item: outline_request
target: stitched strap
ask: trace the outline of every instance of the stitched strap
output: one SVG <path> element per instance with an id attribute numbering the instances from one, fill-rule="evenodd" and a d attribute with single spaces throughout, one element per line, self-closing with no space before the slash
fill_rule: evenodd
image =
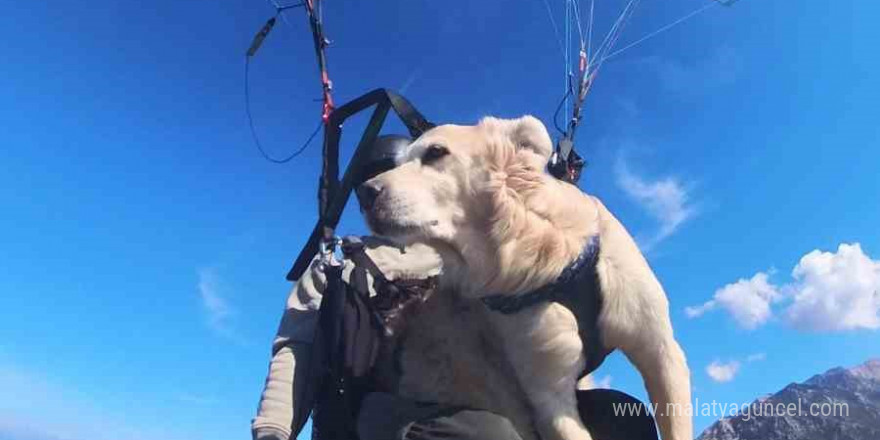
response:
<path id="1" fill-rule="evenodd" d="M 363 268 L 371 274 L 374 280 L 374 284 L 376 287 L 390 283 L 387 278 L 366 252 L 364 243 L 359 237 L 353 236 L 347 236 L 342 239 L 341 249 L 345 256 L 355 263 L 355 266 Z"/>
<path id="2" fill-rule="evenodd" d="M 500 294 L 483 297 L 482 302 L 491 310 L 505 314 L 512 314 L 543 302 L 560 301 L 562 296 L 576 293 L 571 291 L 573 286 L 568 285 L 577 280 L 581 270 L 594 270 L 599 251 L 599 239 L 597 235 L 590 238 L 584 249 L 578 257 L 564 269 L 556 281 L 552 283 L 527 293 L 513 296 Z"/>

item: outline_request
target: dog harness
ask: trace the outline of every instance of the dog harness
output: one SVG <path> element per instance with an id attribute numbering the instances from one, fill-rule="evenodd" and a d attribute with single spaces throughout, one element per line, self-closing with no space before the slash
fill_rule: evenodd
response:
<path id="1" fill-rule="evenodd" d="M 575 260 L 564 269 L 554 282 L 527 293 L 516 295 L 493 295 L 481 298 L 484 305 L 493 311 L 508 315 L 514 314 L 539 304 L 553 302 L 558 303 L 571 311 L 576 319 L 586 361 L 585 369 L 582 376 L 591 373 L 600 365 L 607 355 L 613 351 L 603 346 L 598 321 L 602 306 L 602 292 L 596 269 L 600 248 L 598 234 L 589 239 L 584 249 Z"/>

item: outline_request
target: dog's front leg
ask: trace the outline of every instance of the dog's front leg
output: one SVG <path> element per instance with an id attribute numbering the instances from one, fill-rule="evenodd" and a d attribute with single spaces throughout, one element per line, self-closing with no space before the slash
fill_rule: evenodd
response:
<path id="1" fill-rule="evenodd" d="M 583 423 L 578 412 L 575 393 L 572 388 L 576 383 L 567 381 L 565 389 L 552 390 L 552 388 L 539 389 L 528 387 L 524 388 L 534 412 L 535 424 L 541 440 L 591 440 L 592 438 Z"/>
<path id="2" fill-rule="evenodd" d="M 490 318 L 497 336 L 502 342 L 507 357 L 532 410 L 535 426 L 542 440 L 592 440 L 580 417 L 576 399 L 576 383 L 585 363 L 576 320 L 573 314 L 563 306 L 556 304 L 547 304 L 509 315 L 492 312 Z"/>
<path id="3" fill-rule="evenodd" d="M 658 335 L 662 340 L 648 342 L 654 344 L 654 350 L 645 350 L 644 345 L 634 350 L 621 349 L 639 371 L 643 378 L 650 399 L 655 408 L 655 416 L 663 440 L 689 440 L 693 438 L 691 401 L 689 370 L 682 350 L 670 332 L 666 335 Z"/>
<path id="4" fill-rule="evenodd" d="M 690 375 L 684 353 L 675 339 L 669 319 L 665 297 L 651 307 L 643 305 L 638 308 L 639 311 L 651 310 L 651 313 L 611 313 L 606 316 L 603 326 L 606 336 L 606 345 L 619 348 L 633 364 L 642 376 L 650 399 L 661 435 L 662 440 L 693 440 L 692 415 L 690 385 Z M 633 292 L 623 292 L 634 297 Z"/>

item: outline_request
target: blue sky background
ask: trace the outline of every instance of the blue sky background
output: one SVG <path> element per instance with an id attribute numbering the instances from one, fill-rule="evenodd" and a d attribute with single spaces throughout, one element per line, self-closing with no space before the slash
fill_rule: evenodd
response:
<path id="1" fill-rule="evenodd" d="M 272 9 L 262 1 L 7 2 L 0 17 L 0 164 L 0 438 L 129 439 L 246 439 L 266 370 L 270 346 L 289 286 L 283 277 L 314 222 L 319 150 L 316 144 L 299 159 L 280 167 L 260 159 L 250 139 L 243 108 L 243 52 Z M 880 128 L 875 107 L 879 97 L 877 2 L 743 0 L 730 8 L 715 8 L 609 62 L 591 95 L 578 142 L 590 162 L 581 187 L 601 197 L 642 243 L 669 296 L 676 332 L 688 354 L 697 399 L 741 403 L 837 365 L 853 365 L 880 354 L 877 317 L 880 256 Z M 532 113 L 549 123 L 562 89 L 561 56 L 541 0 L 459 2 L 390 1 L 326 3 L 326 32 L 335 43 L 328 56 L 339 103 L 379 85 L 401 89 L 431 120 L 470 123 L 487 114 L 512 117 Z M 278 156 L 294 149 L 316 124 L 320 108 L 311 41 L 302 11 L 294 11 L 277 27 L 252 65 L 253 112 L 268 149 Z M 630 41 L 706 3 L 696 0 L 645 0 L 622 40 Z M 617 354 L 598 373 L 609 385 L 643 396 L 640 378 Z M 597 26 L 605 30 L 624 1 L 599 0 Z M 803 263 L 797 279 L 790 272 L 814 248 L 830 253 Z M 831 311 L 810 304 L 815 297 L 841 299 Z M 765 272 L 770 287 L 752 279 L 731 290 L 723 287 Z M 345 230 L 364 232 L 355 215 L 348 216 Z M 840 243 L 861 243 L 859 252 L 837 252 Z M 696 417 L 697 433 L 718 417 Z M 562 1 L 550 0 L 558 22 L 562 20 Z M 712 300 L 716 301 L 689 315 L 685 310 Z M 716 360 L 715 380 L 705 371 Z M 346 142 L 359 130 L 352 122 Z"/>

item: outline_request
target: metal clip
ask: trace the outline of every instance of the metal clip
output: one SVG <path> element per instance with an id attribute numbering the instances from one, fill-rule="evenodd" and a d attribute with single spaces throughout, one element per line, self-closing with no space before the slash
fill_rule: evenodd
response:
<path id="1" fill-rule="evenodd" d="M 323 272 L 327 267 L 334 266 L 338 267 L 342 265 L 341 259 L 337 257 L 336 252 L 340 249 L 342 242 L 341 238 L 334 236 L 328 240 L 322 240 L 319 246 L 319 251 L 320 257 L 318 269 Z"/>

